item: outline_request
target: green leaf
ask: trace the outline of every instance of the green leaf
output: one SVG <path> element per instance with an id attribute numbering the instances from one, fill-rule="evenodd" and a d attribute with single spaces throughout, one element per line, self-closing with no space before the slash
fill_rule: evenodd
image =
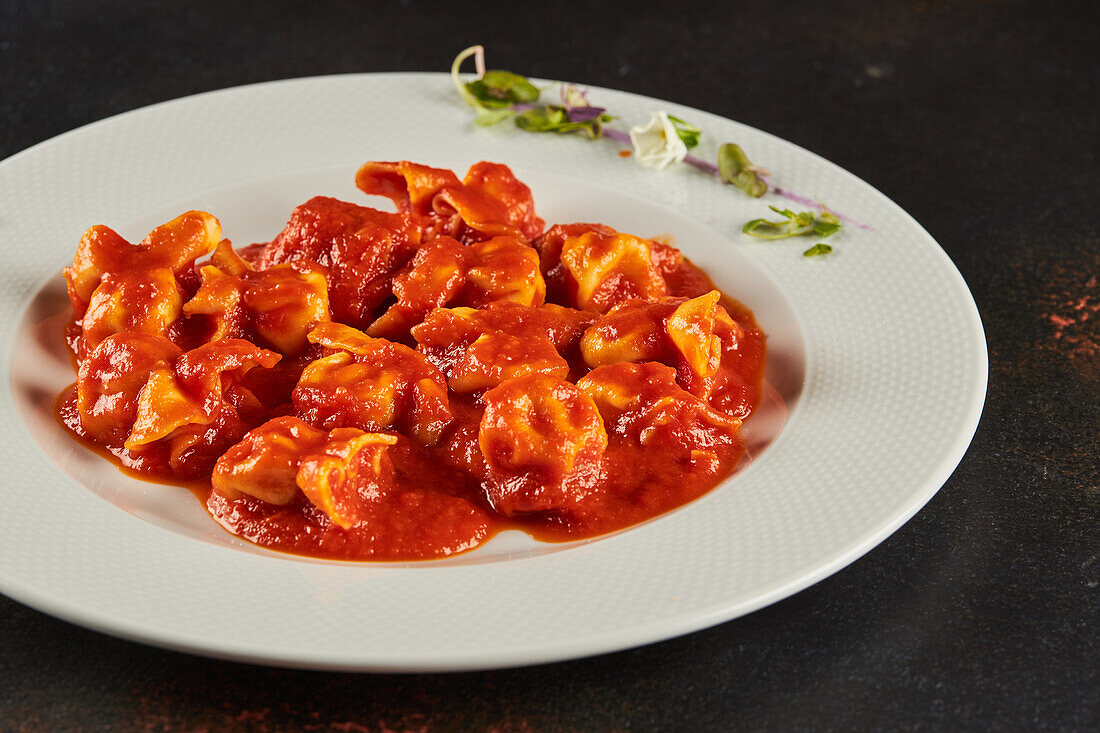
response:
<path id="1" fill-rule="evenodd" d="M 514 102 L 504 97 L 499 96 L 480 79 L 466 83 L 466 88 L 477 101 L 478 105 L 484 108 L 503 108 L 510 107 Z"/>
<path id="2" fill-rule="evenodd" d="M 610 115 L 602 114 L 591 120 L 574 122 L 569 120 L 568 114 L 564 107 L 549 105 L 526 110 L 516 117 L 516 124 L 522 129 L 532 132 L 553 132 L 562 134 L 576 132 L 584 134 L 591 138 L 599 138 L 602 134 L 602 124 L 613 119 Z"/>
<path id="3" fill-rule="evenodd" d="M 696 147 L 699 143 L 702 132 L 699 128 L 679 118 L 669 115 L 667 116 L 676 131 L 678 136 L 688 149 Z"/>
<path id="4" fill-rule="evenodd" d="M 817 221 L 813 227 L 813 232 L 823 237 L 828 237 L 836 233 L 842 226 L 838 223 L 833 223 L 822 221 Z"/>
<path id="5" fill-rule="evenodd" d="M 742 232 L 754 237 L 770 240 L 776 240 L 805 235 L 816 235 L 822 237 L 828 237 L 840 230 L 841 226 L 837 217 L 826 209 L 819 213 L 811 211 L 794 212 L 789 209 L 769 206 L 769 208 L 784 218 L 774 221 L 757 218 L 743 224 Z M 823 248 L 806 255 L 827 253 Z"/>
<path id="6" fill-rule="evenodd" d="M 804 211 L 794 215 L 792 219 L 793 226 L 800 228 L 809 227 L 813 225 L 815 218 L 814 212 L 810 211 Z"/>
<path id="7" fill-rule="evenodd" d="M 510 72 L 495 70 L 485 72 L 484 76 L 465 85 L 467 89 L 480 105 L 493 108 L 507 107 L 517 103 L 530 103 L 538 99 L 540 91 L 524 77 Z"/>
<path id="8" fill-rule="evenodd" d="M 747 223 L 743 228 L 743 232 L 759 239 L 774 240 L 786 239 L 803 233 L 804 232 L 791 231 L 786 222 L 774 222 L 758 219 L 748 223 L 754 225 L 749 229 Z"/>
<path id="9" fill-rule="evenodd" d="M 803 252 L 803 257 L 809 257 L 828 254 L 834 250 L 830 245 L 822 243 L 818 243 Z"/>
<path id="10" fill-rule="evenodd" d="M 466 91 L 470 94 L 479 110 L 510 110 L 513 104 L 524 102 L 532 102 L 538 98 L 540 92 L 522 76 L 509 72 L 499 71 L 487 71 L 483 77 L 465 84 Z M 498 122 L 508 115 L 488 116 L 481 114 L 477 120 L 478 124 L 486 125 Z"/>
<path id="11" fill-rule="evenodd" d="M 507 98 L 514 102 L 534 102 L 539 98 L 540 92 L 527 78 L 511 72 L 499 70 L 487 70 L 481 80 L 494 95 Z"/>
<path id="12" fill-rule="evenodd" d="M 550 123 L 545 109 L 531 109 L 523 112 L 516 117 L 516 125 L 525 130 L 537 132 L 546 130 Z"/>
<path id="13" fill-rule="evenodd" d="M 479 107 L 477 116 L 474 123 L 480 126 L 491 126 L 513 115 L 514 111 L 510 108 L 490 109 Z"/>
<path id="14" fill-rule="evenodd" d="M 724 182 L 732 184 L 754 197 L 761 197 L 767 190 L 767 185 L 759 176 L 757 171 L 738 144 L 726 143 L 720 147 L 718 154 L 718 162 L 719 176 Z"/>

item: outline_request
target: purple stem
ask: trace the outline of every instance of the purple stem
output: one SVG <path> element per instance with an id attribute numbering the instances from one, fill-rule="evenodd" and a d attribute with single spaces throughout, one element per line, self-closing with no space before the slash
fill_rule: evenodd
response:
<path id="1" fill-rule="evenodd" d="M 602 130 L 604 136 L 610 139 L 623 143 L 630 144 L 631 142 L 628 134 L 620 130 L 604 127 Z"/>
<path id="2" fill-rule="evenodd" d="M 774 185 L 764 177 L 760 176 L 767 186 L 769 191 L 781 197 L 802 205 L 825 211 L 824 206 L 818 202 L 785 189 Z M 684 162 L 712 175 L 719 177 L 718 166 L 688 153 L 684 158 Z M 622 143 L 630 144 L 630 139 L 627 133 L 613 128 L 603 127 L 603 136 Z M 849 217 L 832 211 L 840 219 L 864 229 L 873 230 L 870 226 L 855 221 Z"/>
<path id="3" fill-rule="evenodd" d="M 708 162 L 691 154 L 687 154 L 682 162 L 686 163 L 715 176 L 719 176 L 719 170 L 717 165 Z"/>
<path id="4" fill-rule="evenodd" d="M 817 209 L 823 211 L 827 210 L 825 206 L 819 202 L 799 195 L 793 192 L 771 184 L 767 179 L 761 176 L 761 178 L 767 184 L 770 191 L 782 197 L 799 204 Z M 863 229 L 874 231 L 873 227 L 867 225 L 856 221 L 849 217 L 834 211 L 830 212 L 838 217 L 837 218 Z"/>
<path id="5" fill-rule="evenodd" d="M 588 106 L 582 107 L 570 107 L 566 108 L 568 116 L 571 122 L 587 122 L 597 118 L 607 110 L 604 108 Z"/>
<path id="6" fill-rule="evenodd" d="M 769 190 L 784 198 L 799 204 L 817 209 L 824 209 L 823 205 L 816 201 L 774 185 L 763 176 L 759 176 L 767 185 Z"/>

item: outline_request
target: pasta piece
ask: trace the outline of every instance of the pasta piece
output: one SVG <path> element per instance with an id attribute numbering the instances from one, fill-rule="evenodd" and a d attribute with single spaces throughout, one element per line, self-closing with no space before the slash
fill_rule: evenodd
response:
<path id="1" fill-rule="evenodd" d="M 587 223 L 556 224 L 531 242 L 540 255 L 540 265 L 547 287 L 547 299 L 557 303 L 574 303 L 576 296 L 576 282 L 563 266 L 561 260 L 563 246 L 567 240 L 592 232 L 604 237 L 613 237 L 617 232 L 612 228 L 603 224 Z"/>
<path id="2" fill-rule="evenodd" d="M 690 372 L 702 381 L 714 375 L 718 370 L 724 346 L 723 340 L 716 332 L 716 326 L 725 326 L 723 330 L 731 335 L 728 340 L 731 346 L 736 343 L 739 329 L 726 312 L 718 304 L 720 293 L 715 290 L 707 294 L 679 304 L 665 322 L 665 329 L 674 348 Z"/>
<path id="3" fill-rule="evenodd" d="M 712 452 L 716 447 L 740 444 L 739 429 L 741 421 L 718 412 L 702 400 L 681 388 L 676 382 L 676 371 L 670 367 L 652 362 L 640 363 L 621 363 L 597 367 L 577 382 L 577 386 L 592 398 L 602 417 L 609 436 L 654 450 L 669 452 L 684 460 L 692 460 L 701 452 Z"/>
<path id="4" fill-rule="evenodd" d="M 737 351 L 745 330 L 734 321 L 719 303 L 720 292 L 712 291 L 695 299 L 666 298 L 656 302 L 630 301 L 615 307 L 587 330 L 581 340 L 581 352 L 586 363 L 591 367 L 622 362 L 658 361 L 675 368 L 680 385 L 696 396 L 707 399 L 715 389 L 715 378 L 722 366 L 723 359 Z"/>
<path id="5" fill-rule="evenodd" d="M 455 362 L 476 339 L 493 331 L 520 337 L 535 335 L 548 339 L 560 355 L 568 361 L 575 355 L 582 334 L 597 318 L 596 314 L 551 304 L 533 307 L 505 302 L 496 302 L 479 309 L 461 307 L 435 309 L 419 324 L 412 329 L 412 334 L 424 354 L 445 372 L 449 371 Z"/>
<path id="6" fill-rule="evenodd" d="M 121 444 L 129 433 L 137 416 L 138 396 L 151 374 L 164 367 L 170 367 L 182 353 L 179 347 L 164 337 L 140 333 L 121 332 L 104 338 L 80 364 L 78 371 L 76 406 L 82 428 L 90 437 L 109 445 Z"/>
<path id="7" fill-rule="evenodd" d="M 607 437 L 600 414 L 590 396 L 576 386 L 559 378 L 543 374 L 533 374 L 508 381 L 485 393 L 485 411 L 479 429 L 479 444 L 488 466 L 489 478 L 485 488 L 495 509 L 507 516 L 521 513 L 564 509 L 593 490 L 599 477 L 600 460 L 607 445 Z"/>
<path id="8" fill-rule="evenodd" d="M 337 428 L 326 433 L 294 417 L 286 416 L 273 419 L 247 433 L 241 441 L 229 449 L 216 463 L 212 475 L 213 488 L 231 500 L 246 494 L 275 505 L 287 505 L 300 493 L 336 525 L 348 530 L 364 518 L 366 505 L 376 503 L 394 489 L 394 469 L 386 450 L 397 442 L 396 436 L 364 432 L 354 428 Z"/>
<path id="9" fill-rule="evenodd" d="M 390 294 L 394 277 L 409 261 L 420 244 L 420 231 L 415 218 L 406 214 L 387 213 L 319 195 L 296 207 L 283 231 L 269 244 L 244 249 L 242 255 L 258 269 L 264 270 L 279 264 L 307 260 L 327 269 L 328 295 L 333 318 L 355 326 L 365 327 L 377 317 L 376 309 Z"/>
<path id="10" fill-rule="evenodd" d="M 262 419 L 263 409 L 256 397 L 240 383 L 248 371 L 256 367 L 271 368 L 279 361 L 280 355 L 239 339 L 227 339 L 205 345 L 180 355 L 173 365 L 161 364 L 151 372 L 138 394 L 134 420 L 123 447 L 132 452 L 140 452 L 162 442 L 168 446 L 170 467 L 176 476 L 187 477 L 208 472 L 218 456 L 250 427 Z"/>
<path id="11" fill-rule="evenodd" d="M 586 330 L 580 341 L 580 350 L 585 363 L 590 367 L 623 362 L 634 362 L 670 360 L 673 355 L 664 324 L 676 305 L 664 302 L 628 301 L 612 309 Z"/>
<path id="12" fill-rule="evenodd" d="M 646 240 L 626 234 L 618 234 L 608 237 L 595 232 L 589 232 L 567 240 L 563 245 L 561 256 L 562 265 L 576 283 L 575 305 L 581 309 L 605 312 L 617 303 L 634 298 L 650 300 L 666 296 L 668 292 L 665 282 L 652 260 Z"/>
<path id="13" fill-rule="evenodd" d="M 604 312 L 619 302 L 630 299 L 655 299 L 669 295 L 669 289 L 651 252 L 655 243 L 627 234 L 619 233 L 607 226 L 588 224 L 557 225 L 533 243 L 540 252 L 540 263 L 548 284 L 549 297 L 553 300 L 583 309 Z"/>
<path id="14" fill-rule="evenodd" d="M 398 162 L 368 162 L 359 169 L 355 183 L 365 194 L 385 196 L 393 200 L 399 211 L 416 215 L 422 223 L 425 242 L 441 236 L 450 236 L 464 243 L 477 242 L 504 235 L 529 240 L 539 235 L 545 223 L 536 215 L 530 189 L 515 178 L 508 166 L 480 161 L 471 168 L 462 182 L 450 171 L 403 161 Z"/>
<path id="15" fill-rule="evenodd" d="M 669 294 L 662 267 L 676 269 L 679 252 L 670 246 L 618 232 L 606 225 L 578 223 L 554 226 L 532 243 L 540 253 L 540 265 L 547 283 L 548 297 L 556 302 L 571 304 L 580 309 L 604 312 L 617 303 L 634 298 L 652 300 Z"/>
<path id="16" fill-rule="evenodd" d="M 293 392 L 294 411 L 310 423 L 328 428 L 349 426 L 371 431 L 380 431 L 396 427 L 426 445 L 434 445 L 453 418 L 448 399 L 446 379 L 442 373 L 421 354 L 406 346 L 370 337 L 355 329 L 336 323 L 322 323 L 309 334 L 309 341 L 322 345 L 333 352 L 307 366 Z"/>
<path id="17" fill-rule="evenodd" d="M 263 409 L 258 400 L 244 385 L 243 381 L 248 372 L 257 367 L 271 369 L 281 360 L 280 355 L 240 339 L 226 339 L 206 344 L 182 354 L 176 362 L 175 371 L 180 382 L 198 401 L 204 413 L 211 414 L 224 404 L 228 404 L 241 412 Z"/>
<path id="18" fill-rule="evenodd" d="M 639 297 L 650 300 L 658 292 L 673 296 L 693 298 L 713 290 L 714 286 L 704 272 L 686 259 L 677 248 L 663 238 L 642 240 L 647 250 L 653 269 L 648 268 L 640 248 L 635 246 L 626 258 L 637 260 L 633 276 L 623 271 L 620 276 L 626 275 L 627 290 L 608 301 L 608 293 L 602 292 L 604 276 L 596 272 L 596 310 L 607 310 L 603 306 L 606 302 L 619 303 L 622 297 Z M 566 248 L 566 243 L 590 233 L 594 240 L 613 240 L 620 234 L 604 224 L 575 223 L 553 226 L 531 243 L 540 252 L 540 265 L 546 282 L 549 301 L 575 304 L 584 308 L 578 300 L 578 291 L 581 279 L 593 269 L 591 265 L 584 263 L 575 243 Z M 573 253 L 566 256 L 575 260 L 571 270 L 562 259 L 563 249 Z M 660 286 L 657 276 L 664 282 L 664 287 Z"/>
<path id="19" fill-rule="evenodd" d="M 327 433 L 291 416 L 274 418 L 251 430 L 237 443 L 228 449 L 216 462 L 212 475 L 212 487 L 228 498 L 236 499 L 243 495 L 248 495 L 274 505 L 287 505 L 298 495 L 300 490 L 296 482 L 298 467 L 302 456 L 319 451 L 327 438 Z"/>
<path id="20" fill-rule="evenodd" d="M 208 316 L 213 325 L 210 342 L 225 338 L 243 338 L 270 346 L 284 355 L 295 355 L 308 345 L 307 334 L 320 322 L 330 320 L 328 293 L 325 275 L 319 266 L 305 260 L 274 266 L 266 270 L 258 271 L 234 253 L 228 242 L 222 242 L 215 251 L 210 264 L 201 268 L 202 284 L 194 297 L 183 306 L 184 314 Z"/>
<path id="21" fill-rule="evenodd" d="M 537 216 L 530 189 L 516 178 L 508 166 L 497 163 L 482 161 L 471 166 L 463 180 L 463 187 L 443 190 L 441 198 L 452 206 L 470 229 L 489 236 L 514 235 L 512 229 L 518 230 L 518 236 L 529 241 L 542 233 L 545 225 L 543 220 Z M 492 204 L 496 203 L 504 209 L 503 226 L 498 208 Z"/>
<path id="22" fill-rule="evenodd" d="M 106 226 L 93 226 L 85 232 L 78 246 L 72 266 L 63 270 L 75 318 L 79 320 L 86 310 L 94 292 L 105 275 L 121 273 L 134 274 L 161 269 L 169 269 L 178 277 L 185 277 L 192 269 L 196 259 L 212 251 L 221 239 L 221 228 L 217 219 L 205 212 L 190 211 L 155 229 L 139 244 L 133 245 Z"/>
<path id="23" fill-rule="evenodd" d="M 394 469 L 386 449 L 395 444 L 398 439 L 392 435 L 363 432 L 353 428 L 337 428 L 329 433 L 328 439 L 320 452 L 305 455 L 299 463 L 296 482 L 310 502 L 325 513 L 332 522 L 346 529 L 363 519 L 362 505 L 376 502 L 394 489 Z"/>
<path id="24" fill-rule="evenodd" d="M 469 256 L 467 266 L 465 291 L 462 295 L 463 304 L 478 307 L 495 302 L 509 302 L 530 306 L 541 305 L 545 299 L 545 286 L 539 267 L 538 253 L 524 242 L 510 236 L 498 236 L 486 241 L 474 243 L 468 247 Z"/>
<path id="25" fill-rule="evenodd" d="M 538 256 L 535 250 L 513 237 L 502 236 L 465 246 L 450 237 L 438 237 L 418 252 L 409 270 L 396 278 L 393 289 L 398 301 L 367 330 L 370 335 L 395 339 L 407 336 L 411 327 L 421 321 L 431 309 L 448 305 L 478 307 L 497 302 L 510 302 L 530 306 L 543 304 L 545 287 L 538 265 Z"/>
<path id="26" fill-rule="evenodd" d="M 550 340 L 535 334 L 514 336 L 498 331 L 493 331 L 477 338 L 459 358 L 448 374 L 448 387 L 457 392 L 471 392 L 491 388 L 511 379 L 532 374 L 545 374 L 564 379 L 569 375 L 569 365 L 560 355 Z"/>
<path id="27" fill-rule="evenodd" d="M 84 352 L 93 350 L 106 338 L 114 333 L 133 332 L 168 337 L 172 326 L 181 315 L 184 296 L 172 270 L 165 268 L 158 268 L 153 270 L 105 274 L 91 296 L 81 324 Z"/>
<path id="28" fill-rule="evenodd" d="M 434 212 L 433 203 L 435 197 L 442 189 L 461 187 L 461 182 L 452 171 L 409 162 L 409 161 L 395 162 L 367 162 L 360 167 L 356 175 L 356 186 L 367 195 L 381 195 L 391 199 L 400 211 L 423 217 L 431 216 Z"/>
<path id="29" fill-rule="evenodd" d="M 460 392 L 472 392 L 490 388 L 516 377 L 537 373 L 566 378 L 570 371 L 568 357 L 573 356 L 583 325 L 593 320 L 589 314 L 552 305 L 530 307 L 507 303 L 496 303 L 481 309 L 463 308 L 437 309 L 412 331 L 421 352 L 447 376 L 450 389 Z"/>
<path id="30" fill-rule="evenodd" d="M 188 425 L 206 425 L 214 421 L 215 414 L 205 412 L 193 397 L 185 393 L 176 376 L 173 367 L 162 366 L 152 372 L 139 393 L 135 420 L 124 446 L 130 450 L 138 450 L 141 446 L 166 438 L 178 429 Z"/>

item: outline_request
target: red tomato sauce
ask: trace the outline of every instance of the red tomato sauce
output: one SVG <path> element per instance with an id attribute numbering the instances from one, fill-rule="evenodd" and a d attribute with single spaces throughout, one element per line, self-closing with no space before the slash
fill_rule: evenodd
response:
<path id="1" fill-rule="evenodd" d="M 767 342 L 748 308 L 716 290 L 708 277 L 666 241 L 641 239 L 597 224 L 544 227 L 528 190 L 505 166 L 480 162 L 460 181 L 453 173 L 410 163 L 368 163 L 356 178 L 361 190 L 393 199 L 398 215 L 320 197 L 300 205 L 275 241 L 234 250 L 211 215 L 190 211 L 133 245 L 104 227 L 89 229 L 66 276 L 74 312 L 65 337 L 77 361 L 78 382 L 57 398 L 57 417 L 75 437 L 135 476 L 191 488 L 215 521 L 232 534 L 270 549 L 322 558 L 360 560 L 435 559 L 474 549 L 503 529 L 520 529 L 547 543 L 595 537 L 646 521 L 703 495 L 732 473 L 745 451 L 739 428 L 759 403 Z"/>

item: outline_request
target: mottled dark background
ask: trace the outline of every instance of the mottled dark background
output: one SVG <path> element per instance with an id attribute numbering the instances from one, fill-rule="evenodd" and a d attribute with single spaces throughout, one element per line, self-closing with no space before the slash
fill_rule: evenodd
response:
<path id="1" fill-rule="evenodd" d="M 534 75 L 622 88 L 702 108 L 775 133 L 838 163 L 886 193 L 926 227 L 956 263 L 975 294 L 990 344 L 989 396 L 977 436 L 955 474 L 922 512 L 867 556 L 813 588 L 752 615 L 687 637 L 599 658 L 519 670 L 449 675 L 394 676 L 309 673 L 218 662 L 119 641 L 63 623 L 0 597 L 0 730 L 451 730 L 1008 729 L 1095 730 L 1100 724 L 1098 474 L 1100 419 L 1100 303 L 1097 198 L 1097 3 L 984 1 L 788 2 L 659 4 L 561 3 L 479 5 L 460 3 L 0 2 L 0 158 L 94 120 L 170 98 L 262 80 L 352 71 L 445 70 L 456 51 L 478 41 L 489 45 L 493 64 Z"/>

